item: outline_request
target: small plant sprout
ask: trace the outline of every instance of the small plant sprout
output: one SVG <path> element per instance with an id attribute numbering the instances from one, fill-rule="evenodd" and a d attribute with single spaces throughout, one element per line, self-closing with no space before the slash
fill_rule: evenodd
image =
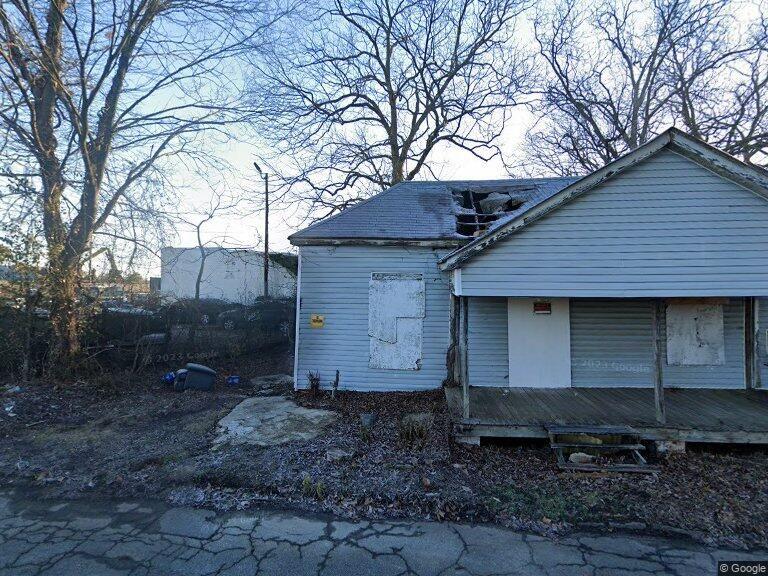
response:
<path id="1" fill-rule="evenodd" d="M 310 392 L 311 391 L 313 396 L 317 396 L 320 389 L 320 381 L 321 381 L 319 372 L 308 371 L 307 378 Z"/>

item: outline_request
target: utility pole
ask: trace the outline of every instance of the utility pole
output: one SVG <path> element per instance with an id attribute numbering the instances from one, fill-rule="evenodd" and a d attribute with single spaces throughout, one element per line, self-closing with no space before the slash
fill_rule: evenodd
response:
<path id="1" fill-rule="evenodd" d="M 269 282 L 268 278 L 269 272 L 269 193 L 269 174 L 262 171 L 258 163 L 254 162 L 252 163 L 264 180 L 265 190 L 265 209 L 264 232 L 264 276 L 263 280 L 264 286 L 264 298 L 269 298 Z"/>

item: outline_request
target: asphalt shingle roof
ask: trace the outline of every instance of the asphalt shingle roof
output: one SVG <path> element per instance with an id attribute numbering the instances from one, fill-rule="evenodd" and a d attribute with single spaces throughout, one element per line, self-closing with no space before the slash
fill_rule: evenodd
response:
<path id="1" fill-rule="evenodd" d="M 392 240 L 455 240 L 469 238 L 457 232 L 457 215 L 467 212 L 455 201 L 455 194 L 462 191 L 511 193 L 522 201 L 521 205 L 512 212 L 508 212 L 491 225 L 494 227 L 527 211 L 577 180 L 577 178 L 537 178 L 533 179 L 482 180 L 470 181 L 411 181 L 398 184 L 335 215 L 314 224 L 290 236 L 290 240 L 308 241 L 314 239 L 369 239 Z"/>

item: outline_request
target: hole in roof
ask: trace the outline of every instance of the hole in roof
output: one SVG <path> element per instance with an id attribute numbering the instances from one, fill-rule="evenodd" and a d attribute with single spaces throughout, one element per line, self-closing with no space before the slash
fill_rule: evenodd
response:
<path id="1" fill-rule="evenodd" d="M 490 225 L 500 219 L 516 212 L 530 199 L 536 188 L 530 185 L 517 185 L 500 187 L 469 189 L 452 189 L 455 209 L 457 233 L 464 236 L 478 236 L 488 229 Z"/>

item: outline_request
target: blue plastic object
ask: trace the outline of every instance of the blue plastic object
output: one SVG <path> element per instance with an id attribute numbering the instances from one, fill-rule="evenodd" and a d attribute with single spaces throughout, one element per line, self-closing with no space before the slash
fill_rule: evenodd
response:
<path id="1" fill-rule="evenodd" d="M 162 381 L 167 385 L 173 385 L 174 381 L 176 377 L 176 373 L 173 371 L 171 371 L 167 373 L 162 377 Z"/>
<path id="2" fill-rule="evenodd" d="M 175 372 L 175 379 L 173 385 L 175 391 L 181 391 L 185 390 L 186 386 L 186 381 L 188 373 L 188 369 L 181 369 Z"/>
<path id="3" fill-rule="evenodd" d="M 238 375 L 231 375 L 226 377 L 226 384 L 230 386 L 238 386 L 240 383 L 240 376 Z"/>

